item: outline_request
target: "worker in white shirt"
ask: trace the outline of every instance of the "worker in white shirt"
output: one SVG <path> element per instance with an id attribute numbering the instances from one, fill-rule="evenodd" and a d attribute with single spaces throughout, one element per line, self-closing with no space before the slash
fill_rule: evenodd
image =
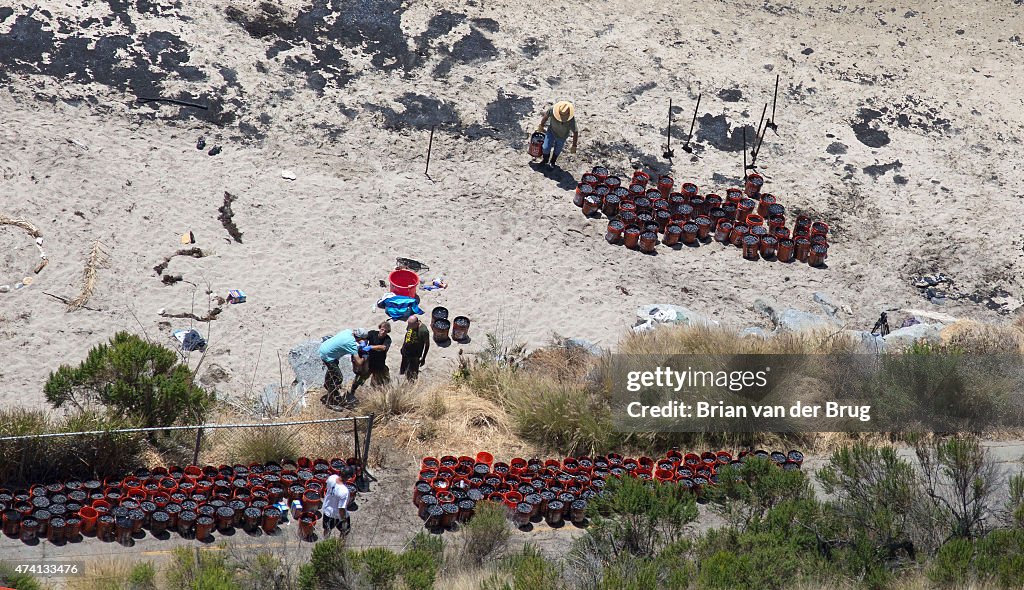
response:
<path id="1" fill-rule="evenodd" d="M 335 529 L 339 529 L 339 534 L 346 534 L 350 526 L 349 516 L 347 508 L 349 503 L 349 490 L 339 475 L 331 475 L 327 481 L 322 507 L 324 537 L 329 538 Z"/>

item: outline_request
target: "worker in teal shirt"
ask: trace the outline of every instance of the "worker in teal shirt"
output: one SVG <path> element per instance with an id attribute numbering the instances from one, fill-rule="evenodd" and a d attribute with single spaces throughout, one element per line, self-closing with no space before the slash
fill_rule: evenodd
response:
<path id="1" fill-rule="evenodd" d="M 339 361 L 345 356 L 352 356 L 354 366 L 360 361 L 358 354 L 360 347 L 367 346 L 366 342 L 368 335 L 364 329 L 351 329 L 342 331 L 334 336 L 324 340 L 319 349 L 320 356 L 326 367 L 324 387 L 327 393 L 327 400 L 329 404 L 336 401 L 344 381 L 344 377 L 341 371 Z"/>

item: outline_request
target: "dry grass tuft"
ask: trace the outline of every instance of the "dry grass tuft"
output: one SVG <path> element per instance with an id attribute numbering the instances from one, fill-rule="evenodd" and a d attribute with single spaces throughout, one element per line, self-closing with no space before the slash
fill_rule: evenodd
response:
<path id="1" fill-rule="evenodd" d="M 850 353 L 855 351 L 855 343 L 841 331 L 825 332 L 821 331 L 780 334 L 766 339 L 741 337 L 735 332 L 725 328 L 706 326 L 671 326 L 644 333 L 629 333 L 619 342 L 618 353 L 633 355 L 695 354 L 706 355 L 765 354 L 831 354 Z"/>
<path id="2" fill-rule="evenodd" d="M 68 590 L 156 590 L 156 570 L 151 562 L 125 558 L 101 558 L 89 562 L 82 576 L 68 578 L 66 588 Z"/>
<path id="3" fill-rule="evenodd" d="M 93 242 L 92 247 L 83 272 L 83 288 L 77 297 L 68 302 L 67 311 L 73 311 L 81 308 L 85 306 L 94 292 L 98 276 L 98 269 L 105 265 L 107 261 L 107 255 L 101 244 L 98 240 Z"/>
<path id="4" fill-rule="evenodd" d="M 1024 350 L 1024 324 L 1019 321 L 1014 325 L 1001 325 L 981 323 L 970 321 L 959 321 L 945 328 L 941 333 L 942 340 L 945 345 L 970 354 L 1021 354 Z"/>

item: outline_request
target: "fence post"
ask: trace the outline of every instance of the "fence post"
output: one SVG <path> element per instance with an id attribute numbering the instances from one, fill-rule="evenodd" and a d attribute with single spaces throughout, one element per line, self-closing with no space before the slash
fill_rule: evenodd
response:
<path id="1" fill-rule="evenodd" d="M 201 426 L 197 430 L 196 440 L 195 445 L 193 459 L 193 465 L 199 465 L 199 456 L 202 439 L 203 429 Z"/>
<path id="2" fill-rule="evenodd" d="M 368 464 L 370 446 L 372 430 L 375 414 L 371 412 L 367 419 L 367 432 L 365 436 L 364 442 L 363 463 Z"/>

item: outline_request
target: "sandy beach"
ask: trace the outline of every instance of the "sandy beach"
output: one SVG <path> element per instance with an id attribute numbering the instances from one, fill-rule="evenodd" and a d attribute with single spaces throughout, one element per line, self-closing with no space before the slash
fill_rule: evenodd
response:
<path id="1" fill-rule="evenodd" d="M 1018 2 L 954 2 L 910 9 L 891 3 L 622 2 L 380 1 L 142 3 L 41 1 L 0 11 L 0 214 L 38 226 L 50 264 L 34 275 L 40 254 L 32 237 L 18 227 L 0 227 L 0 295 L 0 404 L 42 406 L 46 376 L 61 363 L 76 363 L 117 330 L 128 330 L 174 346 L 172 331 L 194 325 L 210 342 L 201 377 L 222 393 L 240 397 L 291 376 L 285 356 L 294 344 L 354 326 L 373 327 L 386 316 L 374 306 L 397 256 L 429 264 L 425 278 L 446 277 L 448 290 L 421 293 L 425 312 L 439 304 L 472 320 L 472 343 L 431 350 L 424 376 L 444 379 L 460 348 L 473 353 L 493 331 L 537 347 L 557 334 L 611 347 L 633 322 L 638 304 L 680 304 L 736 327 L 766 324 L 752 306 L 759 297 L 810 311 L 815 291 L 833 298 L 847 327 L 869 329 L 882 310 L 915 307 L 981 320 L 1003 321 L 1021 306 L 1023 195 L 1018 170 L 1024 136 L 1024 101 L 1015 81 L 1024 77 L 1024 7 Z M 605 219 L 585 219 L 570 197 L 581 174 L 600 162 L 623 174 L 635 163 L 720 194 L 741 178 L 743 126 L 751 135 L 780 75 L 776 133 L 768 131 L 758 161 L 769 191 L 792 211 L 809 212 L 832 226 L 828 267 L 744 261 L 737 250 L 717 244 L 647 255 L 604 242 Z M 575 101 L 581 133 L 579 152 L 561 157 L 562 171 L 543 173 L 530 168 L 525 141 L 546 107 L 561 98 Z M 56 298 L 78 296 L 86 257 L 97 239 L 109 256 L 86 308 L 71 312 Z M 224 297 L 231 288 L 245 290 L 247 302 L 224 307 L 209 325 L 167 315 L 208 312 L 209 292 Z M 923 298 L 915 280 L 938 271 L 952 278 L 952 297 L 939 306 Z M 204 257 L 173 257 L 163 273 L 183 280 L 167 285 L 153 267 L 182 247 L 179 236 L 191 230 Z M 237 198 L 230 204 L 241 242 L 232 238 L 218 217 L 227 193 Z M 691 155 L 681 150 L 698 93 L 703 95 Z M 669 97 L 674 105 L 673 162 L 663 160 Z M 207 109 L 162 102 L 138 102 L 138 97 L 189 100 Z M 428 178 L 424 171 L 430 127 L 435 131 Z M 397 373 L 397 349 L 388 361 Z"/>

